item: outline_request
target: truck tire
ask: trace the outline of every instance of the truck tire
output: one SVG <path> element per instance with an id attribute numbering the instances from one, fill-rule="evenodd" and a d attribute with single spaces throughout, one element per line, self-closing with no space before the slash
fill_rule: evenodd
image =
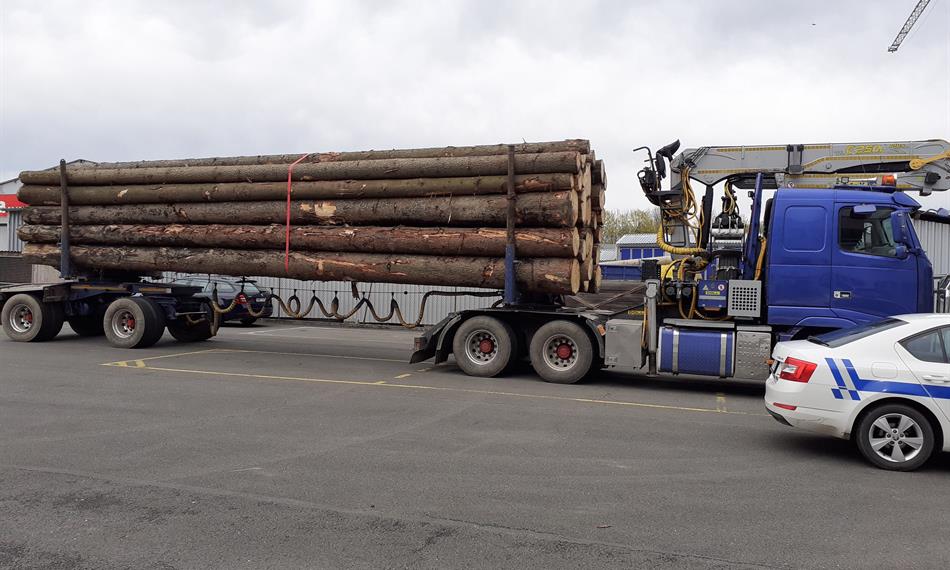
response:
<path id="1" fill-rule="evenodd" d="M 913 407 L 903 404 L 886 404 L 864 413 L 855 428 L 855 442 L 860 452 L 869 462 L 882 469 L 898 471 L 912 471 L 925 464 L 934 452 L 936 439 L 933 426 L 929 418 Z"/>
<path id="2" fill-rule="evenodd" d="M 2 327 L 6 335 L 12 340 L 20 342 L 40 342 L 50 340 L 56 336 L 62 328 L 64 320 L 64 313 L 62 308 L 59 304 L 42 302 L 34 296 L 29 294 L 17 294 L 6 301 L 0 314 L 2 321 Z"/>
<path id="3" fill-rule="evenodd" d="M 99 308 L 89 315 L 80 315 L 68 317 L 67 322 L 75 333 L 82 337 L 94 337 L 104 335 L 104 329 L 103 318 L 104 312 L 103 308 Z"/>
<path id="4" fill-rule="evenodd" d="M 103 319 L 103 325 L 106 337 L 110 344 L 119 348 L 144 348 L 154 345 L 163 335 L 165 328 L 165 321 L 164 314 L 154 302 L 144 297 L 122 297 L 112 302 L 106 310 Z"/>
<path id="5" fill-rule="evenodd" d="M 566 384 L 576 383 L 584 378 L 591 369 L 594 361 L 594 352 L 593 343 L 587 332 L 577 323 L 566 320 L 557 320 L 546 323 L 535 332 L 530 342 L 530 359 L 535 372 L 547 382 Z"/>
<path id="6" fill-rule="evenodd" d="M 188 343 L 204 341 L 210 339 L 213 335 L 211 322 L 206 319 L 193 324 L 182 318 L 167 322 L 167 327 L 170 334 L 179 342 Z"/>
<path id="7" fill-rule="evenodd" d="M 485 316 L 477 316 L 464 321 L 456 331 L 453 341 L 453 352 L 458 366 L 469 376 L 482 377 L 494 377 L 504 372 L 512 362 L 516 342 L 512 327 L 496 318 Z"/>

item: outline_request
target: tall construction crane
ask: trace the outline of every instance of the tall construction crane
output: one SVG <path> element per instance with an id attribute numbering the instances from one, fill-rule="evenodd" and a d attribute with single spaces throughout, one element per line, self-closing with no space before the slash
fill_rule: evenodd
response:
<path id="1" fill-rule="evenodd" d="M 916 6 L 911 13 L 904 24 L 891 45 L 890 45 L 887 52 L 896 52 L 930 2 L 930 0 L 919 0 Z"/>

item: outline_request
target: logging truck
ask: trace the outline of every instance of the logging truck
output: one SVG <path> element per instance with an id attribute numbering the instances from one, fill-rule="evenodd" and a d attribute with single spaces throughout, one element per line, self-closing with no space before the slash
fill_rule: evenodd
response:
<path id="1" fill-rule="evenodd" d="M 451 354 L 465 374 L 487 377 L 500 375 L 525 358 L 545 381 L 570 384 L 603 367 L 670 374 L 764 379 L 768 374 L 767 360 L 775 343 L 866 323 L 889 315 L 935 311 L 950 311 L 950 277 L 941 281 L 935 298 L 933 270 L 909 217 L 921 205 L 907 194 L 950 190 L 950 144 L 940 140 L 924 141 L 743 147 L 706 147 L 678 152 L 678 142 L 653 152 L 645 147 L 647 166 L 638 173 L 642 191 L 662 213 L 657 242 L 669 255 L 669 262 L 644 262 L 642 302 L 618 312 L 580 298 L 580 307 L 567 307 L 564 294 L 520 290 L 513 170 L 509 169 L 507 226 L 502 300 L 494 307 L 451 314 L 417 339 L 410 361 L 446 361 Z M 153 345 L 167 328 L 177 340 L 191 342 L 213 337 L 216 310 L 191 287 L 142 282 L 135 272 L 150 264 L 141 258 L 131 273 L 111 272 L 106 279 L 0 289 L 3 329 L 12 340 L 31 341 L 53 338 L 67 320 L 79 334 L 105 334 L 113 345 L 132 348 Z M 70 263 L 67 205 L 63 204 L 61 247 L 48 258 Z M 747 191 L 751 203 L 745 217 L 740 214 L 738 190 Z M 698 200 L 692 186 L 693 181 L 705 184 L 705 193 Z M 714 217 L 715 193 L 721 184 L 721 209 Z M 669 167 L 670 183 L 663 187 Z"/>
<path id="2" fill-rule="evenodd" d="M 653 153 L 645 147 L 647 166 L 638 173 L 642 191 L 662 214 L 657 243 L 673 258 L 668 264 L 644 263 L 645 292 L 642 306 L 618 314 L 595 307 L 567 309 L 528 295 L 519 296 L 513 284 L 507 284 L 503 306 L 452 314 L 417 339 L 412 361 L 445 361 L 451 353 L 464 373 L 475 376 L 499 376 L 520 357 L 527 356 L 538 375 L 549 382 L 574 383 L 600 367 L 618 367 L 649 372 L 763 380 L 770 373 L 767 362 L 775 343 L 858 325 L 890 315 L 935 311 L 950 312 L 950 277 L 942 277 L 935 292 L 932 266 L 922 248 L 909 215 L 921 205 L 904 192 L 928 193 L 950 189 L 950 144 L 941 140 L 926 141 L 745 147 L 705 147 L 677 153 L 678 141 Z M 737 190 L 747 190 L 752 203 L 745 222 L 739 213 Z M 723 183 L 721 212 L 713 217 L 714 192 Z M 701 201 L 697 200 L 691 185 L 693 179 L 706 185 Z M 671 174 L 670 187 L 662 188 L 668 160 Z"/>

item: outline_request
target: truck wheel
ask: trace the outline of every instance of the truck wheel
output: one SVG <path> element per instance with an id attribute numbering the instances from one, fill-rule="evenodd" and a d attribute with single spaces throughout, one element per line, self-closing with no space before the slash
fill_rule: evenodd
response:
<path id="1" fill-rule="evenodd" d="M 45 303 L 30 294 L 17 294 L 6 301 L 0 314 L 2 321 L 2 327 L 6 335 L 12 340 L 20 342 L 37 342 L 50 340 L 60 332 L 64 321 L 64 314 L 61 306 L 53 303 Z"/>
<path id="2" fill-rule="evenodd" d="M 104 334 L 103 313 L 103 309 L 99 309 L 88 315 L 75 316 L 67 318 L 67 322 L 76 334 L 82 337 L 90 337 L 101 336 Z"/>
<path id="3" fill-rule="evenodd" d="M 180 318 L 175 320 L 168 322 L 167 327 L 170 334 L 179 342 L 187 343 L 204 341 L 210 339 L 213 335 L 211 322 L 206 319 L 193 324 L 184 319 Z"/>
<path id="4" fill-rule="evenodd" d="M 888 470 L 903 471 L 912 471 L 923 465 L 932 456 L 935 446 L 935 436 L 933 427 L 929 419 L 915 408 L 902 404 L 888 404 L 872 410 L 864 415 L 858 423 L 856 429 L 856 443 L 863 456 L 875 466 Z"/>
<path id="5" fill-rule="evenodd" d="M 456 332 L 453 341 L 453 351 L 457 364 L 467 375 L 479 377 L 494 377 L 504 372 L 512 360 L 515 344 L 515 337 L 513 331 L 509 325 L 493 317 L 475 316 L 462 323 Z"/>
<path id="6" fill-rule="evenodd" d="M 103 318 L 103 323 L 105 334 L 109 343 L 118 348 L 145 348 L 153 345 L 161 338 L 165 329 L 164 314 L 154 302 L 144 297 L 123 297 L 112 302 L 107 309 Z"/>
<path id="7" fill-rule="evenodd" d="M 530 357 L 533 368 L 542 379 L 549 382 L 565 384 L 575 383 L 584 378 L 591 369 L 594 359 L 592 342 L 586 331 L 578 324 L 565 320 L 556 320 L 541 326 L 532 337 L 530 348 Z"/>

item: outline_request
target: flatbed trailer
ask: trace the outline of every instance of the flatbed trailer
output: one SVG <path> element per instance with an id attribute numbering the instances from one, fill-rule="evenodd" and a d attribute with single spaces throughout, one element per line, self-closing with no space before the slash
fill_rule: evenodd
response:
<path id="1" fill-rule="evenodd" d="M 124 348 L 144 348 L 156 344 L 167 328 L 174 338 L 181 342 L 195 342 L 210 339 L 214 334 L 213 317 L 207 298 L 195 297 L 201 288 L 176 284 L 118 280 L 88 281 L 73 280 L 56 283 L 20 285 L 0 289 L 0 300 L 3 330 L 11 340 L 25 342 L 50 340 L 58 334 L 66 322 L 80 336 L 104 336 L 114 346 Z"/>

